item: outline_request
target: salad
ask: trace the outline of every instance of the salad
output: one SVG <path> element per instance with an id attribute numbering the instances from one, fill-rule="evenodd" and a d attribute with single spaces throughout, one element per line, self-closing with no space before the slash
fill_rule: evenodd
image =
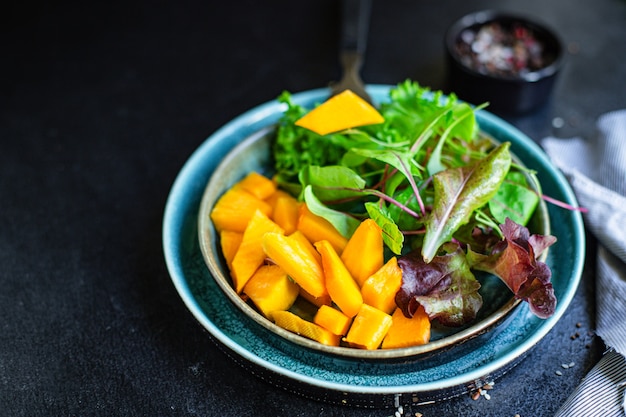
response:
<path id="1" fill-rule="evenodd" d="M 514 162 L 507 142 L 497 143 L 481 134 L 475 118 L 476 109 L 450 95 L 423 87 L 413 81 L 405 81 L 391 90 L 389 100 L 377 107 L 382 122 L 319 133 L 298 123 L 311 111 L 292 102 L 290 92 L 284 92 L 278 99 L 287 106 L 279 123 L 272 151 L 277 186 L 303 201 L 311 212 L 327 220 L 344 236 L 351 236 L 363 220 L 371 219 L 381 228 L 387 256 L 395 256 L 402 271 L 402 282 L 394 300 L 406 317 L 411 317 L 422 307 L 429 317 L 447 326 L 460 326 L 472 321 L 483 304 L 475 271 L 483 271 L 499 277 L 518 299 L 526 301 L 534 315 L 545 319 L 554 313 L 557 302 L 551 282 L 551 270 L 539 257 L 556 241 L 556 237 L 531 234 L 527 226 L 541 199 L 541 188 L 533 172 Z"/>

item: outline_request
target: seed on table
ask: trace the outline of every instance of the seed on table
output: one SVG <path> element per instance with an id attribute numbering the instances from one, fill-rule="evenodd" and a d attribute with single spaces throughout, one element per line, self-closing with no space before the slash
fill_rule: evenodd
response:
<path id="1" fill-rule="evenodd" d="M 555 373 L 556 375 L 561 376 L 563 375 L 562 372 L 557 370 Z"/>

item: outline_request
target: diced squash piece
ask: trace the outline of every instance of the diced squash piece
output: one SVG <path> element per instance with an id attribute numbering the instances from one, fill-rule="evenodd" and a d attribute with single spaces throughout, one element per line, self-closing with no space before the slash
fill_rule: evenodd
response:
<path id="1" fill-rule="evenodd" d="M 332 300 L 339 308 L 343 313 L 349 317 L 354 317 L 359 311 L 363 302 L 362 294 L 358 285 L 350 274 L 332 245 L 325 239 L 314 244 L 321 256 L 324 275 L 327 290 Z"/>
<path id="2" fill-rule="evenodd" d="M 395 296 L 400 289 L 402 282 L 402 271 L 398 265 L 396 257 L 392 257 L 376 272 L 367 279 L 366 279 L 361 288 L 364 303 L 368 304 L 381 310 L 388 314 L 392 313 L 396 307 Z"/>
<path id="3" fill-rule="evenodd" d="M 313 213 L 309 210 L 305 203 L 300 206 L 300 212 L 298 222 L 298 228 L 307 238 L 310 242 L 317 242 L 322 240 L 326 240 L 330 242 L 338 254 L 341 254 L 347 243 L 347 239 L 337 231 L 333 225 L 324 218 Z"/>
<path id="4" fill-rule="evenodd" d="M 430 320 L 421 304 L 412 318 L 407 318 L 399 308 L 395 310 L 392 316 L 392 324 L 385 338 L 382 343 L 382 349 L 388 349 L 401 348 L 426 344 L 430 341 L 431 325 Z"/>
<path id="5" fill-rule="evenodd" d="M 264 200 L 272 195 L 277 189 L 276 183 L 269 178 L 262 175 L 256 172 L 251 172 L 234 186 L 239 187 L 245 190 L 260 200 Z"/>
<path id="6" fill-rule="evenodd" d="M 247 282 L 254 273 L 265 261 L 266 255 L 263 249 L 263 236 L 268 233 L 283 233 L 282 229 L 268 217 L 260 211 L 257 210 L 250 220 L 242 238 L 242 241 L 233 259 L 231 272 L 234 282 L 235 289 L 239 294 Z"/>
<path id="7" fill-rule="evenodd" d="M 338 346 L 340 341 L 340 336 L 336 335 L 316 324 L 305 320 L 294 314 L 288 311 L 274 311 L 271 315 L 276 325 L 294 333 L 326 345 L 333 346 Z"/>
<path id="8" fill-rule="evenodd" d="M 232 267 L 232 261 L 241 243 L 243 237 L 243 233 L 233 231 L 229 230 L 222 230 L 220 233 L 220 246 L 228 267 L 230 271 Z"/>
<path id="9" fill-rule="evenodd" d="M 371 350 L 377 349 L 381 344 L 392 324 L 392 317 L 384 312 L 366 304 L 362 304 L 361 309 L 354 319 L 349 331 L 344 340 L 350 347 Z"/>
<path id="10" fill-rule="evenodd" d="M 309 112 L 297 121 L 295 124 L 313 131 L 321 135 L 324 135 L 350 128 L 367 125 L 376 124 L 384 122 L 384 118 L 373 106 L 350 90 L 348 89 L 330 98 Z"/>
<path id="11" fill-rule="evenodd" d="M 383 243 L 383 237 L 382 230 L 374 220 L 370 219 L 362 221 L 348 241 L 341 255 L 342 260 L 358 284 L 362 286 L 365 280 L 381 268 L 384 262 Z"/>
<path id="12" fill-rule="evenodd" d="M 282 195 L 276 198 L 273 208 L 273 220 L 285 230 L 285 234 L 289 235 L 296 231 L 298 222 L 300 204 L 294 197 L 287 195 Z"/>
<path id="13" fill-rule="evenodd" d="M 300 288 L 299 295 L 305 300 L 317 307 L 321 307 L 322 305 L 326 305 L 330 306 L 332 303 L 330 296 L 327 292 L 323 295 L 319 297 L 315 297 L 310 294 L 301 287 Z"/>
<path id="14" fill-rule="evenodd" d="M 263 200 L 265 201 L 273 207 L 274 207 L 276 202 L 278 198 L 285 197 L 295 198 L 292 195 L 285 191 L 278 188 L 277 188 L 274 193 L 270 195 L 265 199 Z"/>
<path id="15" fill-rule="evenodd" d="M 328 294 L 324 282 L 323 270 L 320 263 L 300 241 L 289 236 L 285 236 L 280 233 L 266 233 L 263 239 L 263 249 L 268 257 L 276 264 L 282 267 L 293 280 L 314 298 L 324 297 Z"/>
<path id="16" fill-rule="evenodd" d="M 315 258 L 321 266 L 321 257 L 319 253 L 311 241 L 308 240 L 304 234 L 301 231 L 297 230 L 288 236 L 293 239 L 297 241 L 302 247 L 304 249 L 308 252 L 310 256 Z"/>
<path id="17" fill-rule="evenodd" d="M 279 310 L 288 310 L 294 303 L 299 293 L 299 288 L 297 284 L 291 280 L 283 269 L 276 265 L 262 265 L 247 282 L 243 289 L 243 293 L 248 296 L 265 317 L 270 318 L 270 313 Z"/>
<path id="18" fill-rule="evenodd" d="M 222 195 L 218 200 L 212 210 L 210 216 L 217 231 L 226 230 L 230 230 L 240 232 L 244 232 L 254 213 L 258 210 L 269 217 L 272 213 L 272 207 L 266 202 L 257 198 L 253 195 L 241 188 L 231 188 Z"/>
<path id="19" fill-rule="evenodd" d="M 314 317 L 313 322 L 337 335 L 345 335 L 349 329 L 352 319 L 333 307 L 322 305 L 318 310 Z"/>

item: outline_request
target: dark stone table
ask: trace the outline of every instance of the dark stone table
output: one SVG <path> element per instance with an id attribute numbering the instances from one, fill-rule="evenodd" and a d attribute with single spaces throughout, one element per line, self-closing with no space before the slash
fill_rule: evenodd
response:
<path id="1" fill-rule="evenodd" d="M 337 52 L 339 16 L 335 1 L 120 1 L 98 3 L 63 0 L 56 2 L 19 2 L 3 8 L 0 41 L 0 414 L 8 416 L 82 416 L 99 415 L 150 416 L 393 416 L 395 409 L 359 409 L 307 399 L 271 385 L 235 363 L 219 349 L 186 308 L 172 285 L 163 257 L 161 231 L 164 206 L 172 183 L 187 158 L 212 132 L 246 110 L 277 97 L 284 90 L 296 92 L 325 86 L 340 75 Z M 443 35 L 450 22 L 467 12 L 489 8 L 532 13 L 550 23 L 564 38 L 568 51 L 567 61 L 551 102 L 525 116 L 506 118 L 535 141 L 547 135 L 593 137 L 596 118 L 605 112 L 626 107 L 626 2 L 619 0 L 460 1 L 375 1 L 362 77 L 371 84 L 395 84 L 409 78 L 436 89 L 445 89 Z M 603 344 L 594 334 L 594 240 L 589 237 L 587 263 L 576 297 L 559 323 L 517 366 L 496 381 L 490 400 L 465 395 L 439 403 L 403 408 L 406 416 L 552 416 L 603 352 Z M 555 375 L 563 362 L 576 365 Z"/>

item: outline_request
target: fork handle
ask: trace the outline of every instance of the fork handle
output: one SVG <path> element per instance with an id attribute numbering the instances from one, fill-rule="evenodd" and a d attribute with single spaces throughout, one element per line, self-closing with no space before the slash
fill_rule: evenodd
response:
<path id="1" fill-rule="evenodd" d="M 342 0 L 341 9 L 341 43 L 340 47 L 342 53 L 351 52 L 363 55 L 365 51 L 368 33 L 368 29 L 372 3 L 372 0 Z"/>

